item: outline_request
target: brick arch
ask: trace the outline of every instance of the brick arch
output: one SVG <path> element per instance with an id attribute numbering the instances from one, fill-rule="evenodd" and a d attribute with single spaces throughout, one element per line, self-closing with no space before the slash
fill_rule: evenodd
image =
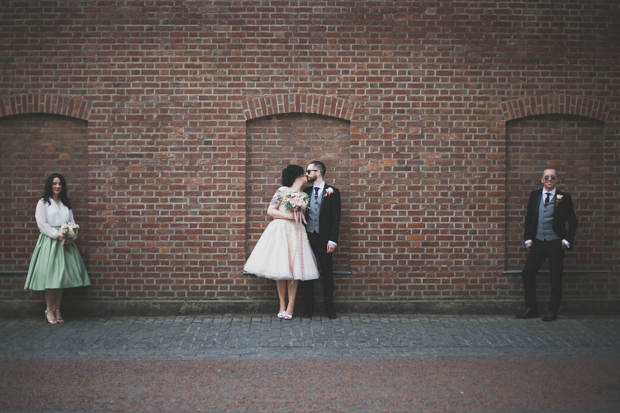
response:
<path id="1" fill-rule="evenodd" d="M 243 102 L 243 109 L 246 120 L 249 120 L 265 116 L 289 113 L 308 113 L 334 117 L 351 121 L 355 110 L 355 103 L 350 101 L 333 97 L 323 95 L 301 94 L 284 94 L 250 99 Z"/>
<path id="2" fill-rule="evenodd" d="M 30 94 L 26 95 L 17 95 L 0 98 L 0 117 L 32 113 L 42 113 L 66 116 L 84 120 L 88 120 L 92 104 L 93 103 L 80 97 L 74 97 L 51 94 Z"/>
<path id="3" fill-rule="evenodd" d="M 589 98 L 563 95 L 547 95 L 543 96 L 530 97 L 502 103 L 501 108 L 505 121 L 536 115 L 557 114 L 565 114 L 591 118 L 602 121 L 606 121 L 610 108 L 609 104 Z"/>

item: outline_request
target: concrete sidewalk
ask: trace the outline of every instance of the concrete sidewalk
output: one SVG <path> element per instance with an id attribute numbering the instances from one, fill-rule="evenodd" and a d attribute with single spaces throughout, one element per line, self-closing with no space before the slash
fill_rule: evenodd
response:
<path id="1" fill-rule="evenodd" d="M 505 316 L 453 316 L 342 314 L 335 320 L 319 317 L 286 321 L 264 315 L 233 315 L 67 320 L 63 325 L 48 325 L 43 320 L 0 320 L 0 412 L 37 411 L 194 412 L 545 412 L 620 412 L 620 316 L 565 316 L 547 324 L 539 319 L 521 320 Z"/>

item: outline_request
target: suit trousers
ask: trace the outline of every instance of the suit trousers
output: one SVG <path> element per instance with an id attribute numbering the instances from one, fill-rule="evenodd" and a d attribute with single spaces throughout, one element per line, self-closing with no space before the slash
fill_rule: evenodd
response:
<path id="1" fill-rule="evenodd" d="M 333 309 L 334 284 L 333 271 L 333 253 L 326 253 L 327 244 L 321 245 L 318 233 L 307 233 L 310 244 L 313 251 L 318 262 L 320 270 L 320 277 L 323 281 L 324 293 L 324 302 L 325 308 Z M 315 301 L 314 284 L 314 280 L 303 281 L 303 290 L 304 306 L 308 309 L 313 309 Z"/>
<path id="2" fill-rule="evenodd" d="M 545 260 L 549 259 L 550 278 L 551 282 L 550 293 L 550 299 L 548 309 L 557 312 L 561 303 L 562 293 L 562 284 L 564 260 L 564 255 L 565 251 L 563 247 L 562 240 L 542 241 L 534 239 L 528 256 L 522 271 L 522 276 L 525 293 L 525 304 L 526 308 L 537 309 L 536 290 L 536 277 Z"/>

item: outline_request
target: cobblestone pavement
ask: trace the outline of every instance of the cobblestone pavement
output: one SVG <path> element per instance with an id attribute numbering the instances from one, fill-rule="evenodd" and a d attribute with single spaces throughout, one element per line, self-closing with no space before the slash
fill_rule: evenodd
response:
<path id="1" fill-rule="evenodd" d="M 437 412 L 620 412 L 620 317 L 567 316 L 546 324 L 539 319 L 521 320 L 506 316 L 453 316 L 342 314 L 336 321 L 320 317 L 287 321 L 264 315 L 235 315 L 164 317 L 138 317 L 68 320 L 62 325 L 50 325 L 41 320 L 0 320 L 0 412 L 268 412 Z"/>
<path id="2" fill-rule="evenodd" d="M 226 315 L 138 318 L 80 319 L 59 325 L 48 325 L 42 320 L 0 320 L 0 359 L 87 360 L 150 360 L 233 359 L 337 359 L 426 358 L 585 357 L 620 356 L 620 317 L 563 317 L 554 322 L 543 322 L 539 319 L 520 320 L 507 316 L 450 316 L 347 314 L 333 320 L 316 316 L 312 319 L 295 318 L 290 321 L 281 321 L 274 316 L 258 315 Z"/>

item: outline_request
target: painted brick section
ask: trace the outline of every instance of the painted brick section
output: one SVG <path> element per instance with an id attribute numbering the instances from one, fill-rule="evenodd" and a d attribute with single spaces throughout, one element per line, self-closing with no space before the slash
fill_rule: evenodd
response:
<path id="1" fill-rule="evenodd" d="M 132 1 L 4 1 L 0 10 L 0 139 L 5 199 L 1 206 L 0 271 L 24 271 L 37 236 L 33 210 L 47 174 L 55 169 L 65 174 L 86 236 L 78 243 L 92 275 L 93 286 L 70 293 L 108 300 L 230 300 L 273 299 L 276 287 L 241 273 L 247 252 L 268 220 L 263 215 L 284 165 L 325 158 L 346 201 L 342 249 L 338 254 L 338 269 L 353 272 L 337 279 L 337 300 L 496 300 L 521 298 L 520 276 L 503 272 L 520 268 L 527 252 L 520 248 L 524 201 L 549 163 L 563 172 L 562 187 L 575 196 L 580 225 L 575 251 L 567 255 L 567 267 L 584 271 L 566 276 L 566 296 L 572 299 L 620 299 L 620 274 L 620 7 L 616 1 L 510 1 L 496 2 L 324 1 L 156 2 Z M 0 296 L 6 299 L 39 300 L 39 295 L 22 292 L 23 274 L 0 274 Z"/>

